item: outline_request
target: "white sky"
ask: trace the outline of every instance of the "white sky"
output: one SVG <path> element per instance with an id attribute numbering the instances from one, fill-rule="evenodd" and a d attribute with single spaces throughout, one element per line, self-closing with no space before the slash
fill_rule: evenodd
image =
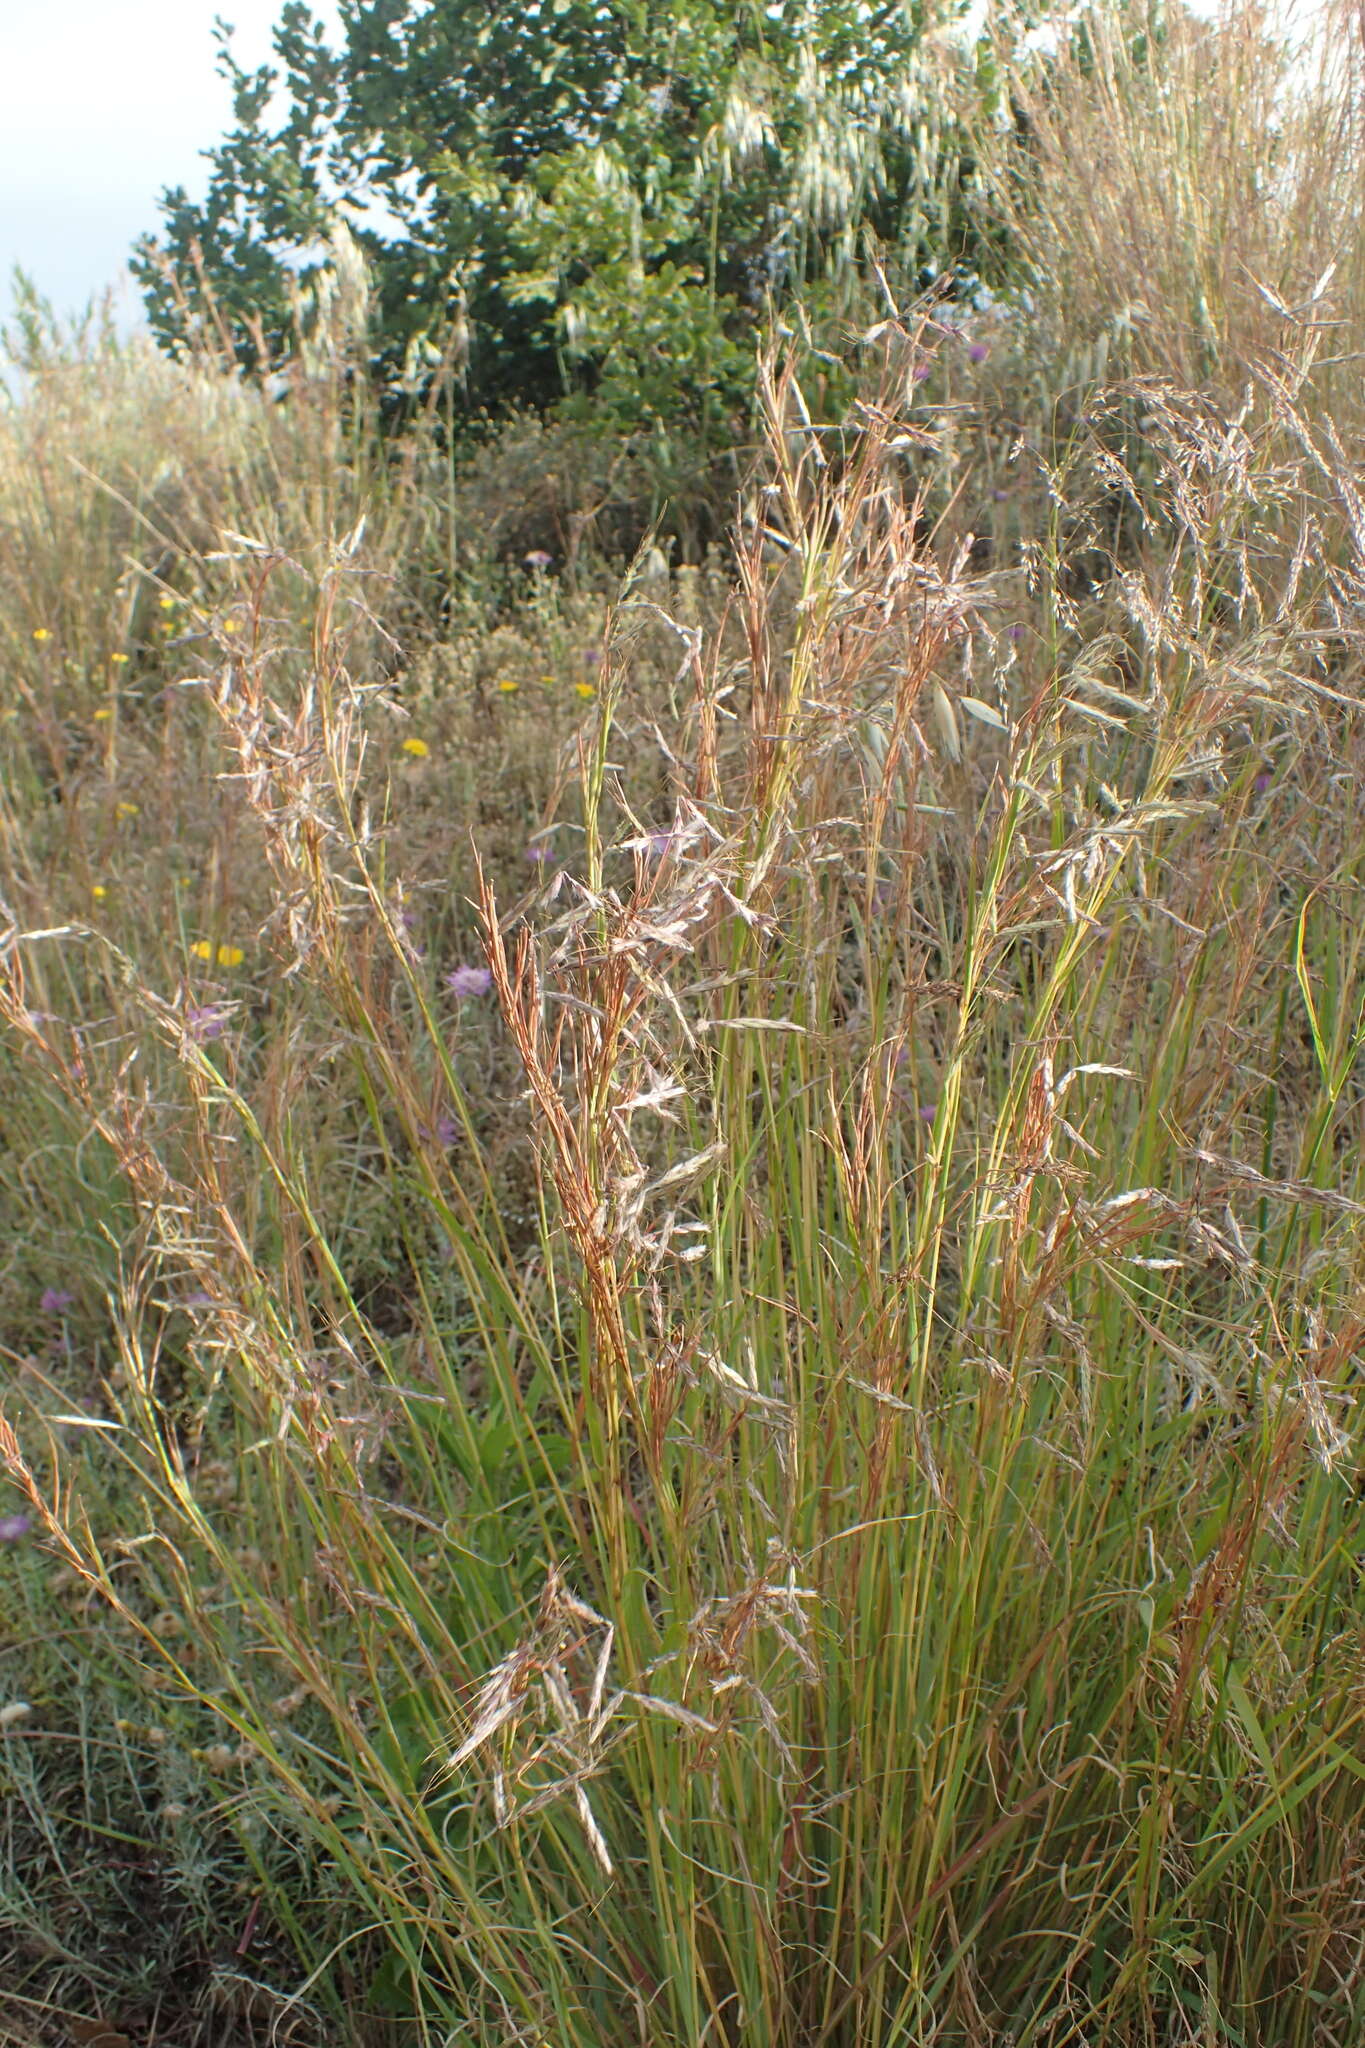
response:
<path id="1" fill-rule="evenodd" d="M 18 263 L 61 310 L 73 310 L 120 277 L 131 241 L 158 226 L 157 196 L 164 187 L 182 183 L 197 196 L 207 184 L 201 153 L 220 139 L 232 121 L 229 91 L 215 71 L 214 16 L 220 13 L 236 26 L 238 58 L 250 68 L 270 57 L 270 35 L 284 0 L 0 0 L 0 315 L 10 306 L 9 278 Z M 313 11 L 334 28 L 334 0 L 314 0 Z M 125 319 L 134 319 L 138 300 L 125 281 Z M 1291 13 L 1302 19 L 1315 0 L 1287 0 Z M 1192 0 L 1199 12 L 1211 11 L 1216 0 Z"/>
<path id="2" fill-rule="evenodd" d="M 234 47 L 248 68 L 270 58 L 270 35 L 284 0 L 0 0 L 0 311 L 9 309 L 12 268 L 19 263 L 61 310 L 73 310 L 121 275 L 129 246 L 140 233 L 157 229 L 159 191 L 178 183 L 201 195 L 208 175 L 200 153 L 220 140 L 231 124 L 230 92 L 215 70 L 214 18 L 220 14 L 238 29 Z M 314 0 L 313 11 L 334 26 L 332 0 Z M 136 310 L 136 293 L 128 286 L 127 318 Z"/>

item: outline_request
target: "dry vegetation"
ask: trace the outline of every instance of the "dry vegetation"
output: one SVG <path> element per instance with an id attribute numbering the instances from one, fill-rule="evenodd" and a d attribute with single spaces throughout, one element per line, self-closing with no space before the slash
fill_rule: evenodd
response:
<path id="1" fill-rule="evenodd" d="M 594 564 L 580 511 L 573 578 L 481 560 L 469 533 L 507 530 L 496 466 L 452 480 L 425 440 L 386 455 L 345 404 L 345 359 L 314 350 L 284 403 L 106 339 L 46 343 L 0 428 L 0 1212 L 5 1398 L 0 1430 L 0 2039 L 21 2043 L 550 2043 L 550 2048 L 1349 2047 L 1365 2032 L 1365 1746 L 1359 1549 L 1365 976 L 1360 150 L 1361 44 L 1343 12 L 1333 67 L 1299 102 L 1270 92 L 1255 18 L 1174 41 L 1153 82 L 1115 45 L 1029 86 L 1030 166 L 995 162 L 1027 289 L 963 323 L 931 305 L 860 337 L 857 414 L 827 431 L 776 351 L 762 373 L 763 448 L 731 554 L 697 570 Z"/>

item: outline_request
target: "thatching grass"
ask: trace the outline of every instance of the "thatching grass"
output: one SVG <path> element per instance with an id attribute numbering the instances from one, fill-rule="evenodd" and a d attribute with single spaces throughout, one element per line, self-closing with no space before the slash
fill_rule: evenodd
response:
<path id="1" fill-rule="evenodd" d="M 117 353 L 51 364 L 5 423 L 0 550 L 8 575 L 0 853 L 6 1353 L 0 1925 L 10 2037 L 28 2044 L 101 2019 L 136 2040 L 549 2042 L 556 2048 L 896 2048 L 896 2044 L 1352 2043 L 1365 2021 L 1360 1821 L 1361 1035 L 1365 1028 L 1358 417 L 1333 405 L 1361 320 L 1349 270 L 1305 296 L 1280 267 L 1254 304 L 1221 287 L 1197 358 L 1114 321 L 1130 244 L 1084 139 L 1118 99 L 1158 210 L 1171 99 L 1237 85 L 1240 27 L 1153 93 L 1113 55 L 1034 102 L 1033 305 L 956 324 L 934 306 L 861 338 L 861 407 L 829 428 L 777 352 L 763 366 L 763 456 L 729 560 L 673 578 L 656 557 L 571 592 L 532 567 L 515 609 L 423 624 L 421 589 L 448 544 L 446 481 L 365 441 L 326 379 L 301 380 L 294 409 Z M 1341 214 L 1230 176 L 1249 241 L 1321 277 Z M 1197 227 L 1162 289 L 1172 336 L 1219 277 Z M 1110 372 L 1062 373 L 1067 349 L 1109 333 Z"/>

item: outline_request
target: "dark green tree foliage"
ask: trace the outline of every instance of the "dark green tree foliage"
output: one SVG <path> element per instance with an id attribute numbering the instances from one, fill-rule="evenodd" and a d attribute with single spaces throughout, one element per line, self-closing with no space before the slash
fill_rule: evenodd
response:
<path id="1" fill-rule="evenodd" d="M 942 257 L 952 242 L 955 165 L 941 121 L 941 75 L 950 55 L 940 31 L 964 0 L 465 0 L 342 0 L 343 46 L 333 50 L 304 0 L 290 0 L 275 35 L 276 66 L 243 72 L 221 23 L 222 61 L 235 90 L 235 130 L 211 153 L 212 179 L 203 204 L 168 191 L 160 245 L 143 244 L 136 265 L 154 330 L 167 346 L 183 345 L 201 281 L 208 283 L 243 364 L 254 369 L 289 342 L 299 290 L 323 262 L 338 217 L 354 232 L 370 267 L 372 371 L 388 396 L 420 391 L 438 362 L 451 363 L 470 412 L 497 412 L 510 404 L 590 406 L 603 431 L 640 431 L 723 446 L 747 415 L 756 317 L 798 293 L 817 321 L 848 309 L 866 275 L 869 235 L 912 275 L 931 247 Z"/>

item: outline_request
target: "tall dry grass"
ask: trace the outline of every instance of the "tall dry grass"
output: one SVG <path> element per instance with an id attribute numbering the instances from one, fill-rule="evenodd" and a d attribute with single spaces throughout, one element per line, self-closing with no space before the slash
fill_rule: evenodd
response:
<path id="1" fill-rule="evenodd" d="M 212 801 L 236 911 L 168 930 L 155 848 L 105 842 L 106 910 L 71 888 L 97 776 L 15 791 L 1 848 L 6 1149 L 32 1199 L 27 1294 L 50 1287 L 11 1363 L 1 1455 L 29 1534 L 15 1540 L 0 1739 L 13 1818 L 2 1900 L 16 2039 L 72 2016 L 155 2033 L 177 1974 L 176 2038 L 888 2048 L 908 2043 L 1353 2043 L 1365 2017 L 1359 1792 L 1362 908 L 1358 461 L 1316 380 L 1347 337 L 1328 294 L 1275 311 L 1272 342 L 1222 327 L 1216 376 L 1143 360 L 1108 388 L 1089 370 L 1071 429 L 1057 433 L 1045 361 L 1014 460 L 994 386 L 1015 347 L 998 327 L 972 387 L 939 311 L 863 338 L 864 403 L 833 432 L 774 358 L 762 378 L 767 455 L 727 577 L 670 587 L 641 562 L 609 613 L 586 681 L 586 617 L 533 581 L 519 629 L 382 670 L 386 557 L 345 516 L 188 544 L 172 584 L 222 577 L 171 663 L 194 735 L 135 712 L 129 745 L 155 732 L 181 811 Z M 38 760 L 45 704 L 28 669 L 9 725 Z M 143 1897 L 158 1901 L 157 1944 L 109 1953 Z M 1037 321 L 1069 285 L 1070 244 L 1033 278 Z M 561 696 L 533 695 L 541 659 L 563 665 Z"/>
<path id="2" fill-rule="evenodd" d="M 1031 299 L 1058 378 L 1152 377 L 1183 391 L 1207 390 L 1235 410 L 1246 365 L 1274 364 L 1298 315 L 1313 311 L 1321 326 L 1313 404 L 1351 438 L 1360 431 L 1359 378 L 1353 362 L 1365 303 L 1365 265 L 1355 230 L 1365 115 L 1365 38 L 1355 0 L 1329 0 L 1311 13 L 1260 0 L 1220 8 L 1209 20 L 1144 0 L 1134 7 L 1084 9 L 1056 52 L 1010 74 L 1015 127 L 979 131 L 982 188 L 1012 250 L 1012 284 Z"/>
<path id="3" fill-rule="evenodd" d="M 367 822 L 364 735 L 378 697 L 346 672 L 325 574 L 307 690 L 286 709 L 271 693 L 286 647 L 227 656 L 210 686 L 276 881 L 281 972 L 310 982 L 371 1110 L 371 1144 L 412 1248 L 401 1328 L 378 1327 L 319 1229 L 300 1131 L 323 1079 L 248 1089 L 149 984 L 140 1004 L 181 1055 L 186 1106 L 178 1156 L 134 1141 L 154 1112 L 119 1046 L 101 1060 L 10 993 L 23 1067 L 101 1139 L 144 1229 L 111 1311 L 120 1354 L 99 1416 L 102 1480 L 28 1427 L 11 1469 L 67 1570 L 117 1615 L 152 1698 L 193 1702 L 222 1817 L 238 1816 L 273 1920 L 311 1947 L 261 1828 L 350 1892 L 368 2002 L 429 2028 L 491 2040 L 1129 2039 L 1205 2022 L 1320 2040 L 1322 2007 L 1356 2010 L 1349 1909 L 1360 1741 L 1349 1628 L 1359 1187 L 1347 1160 L 1360 1009 L 1349 840 L 1313 872 L 1274 855 L 1332 774 L 1357 772 L 1354 716 L 1264 630 L 1271 590 L 1210 628 L 1197 555 L 1162 558 L 1160 610 L 1136 568 L 1116 583 L 1113 633 L 1136 670 L 1035 672 L 967 580 L 921 551 L 899 473 L 891 387 L 842 475 L 792 451 L 790 385 L 771 385 L 775 493 L 739 569 L 740 673 L 682 628 L 669 803 L 646 816 L 629 801 L 650 718 L 632 697 L 628 638 L 658 614 L 623 606 L 552 881 L 509 922 L 483 888 L 485 948 L 535 1150 L 530 1219 L 504 1213 L 458 1052 L 393 913 L 387 853 Z M 358 1991 L 323 1945 L 308 1987 L 336 2026 Z M 1321 565 L 1285 552 L 1296 638 Z M 455 1159 L 430 1126 L 433 1064 L 458 1131 Z M 98 1510 L 112 1454 L 140 1521 Z M 224 1182 L 231 1153 L 252 1161 L 247 1214 Z M 167 1350 L 171 1302 L 192 1303 L 196 1335 Z M 59 942 L 13 935 L 12 971 Z"/>

